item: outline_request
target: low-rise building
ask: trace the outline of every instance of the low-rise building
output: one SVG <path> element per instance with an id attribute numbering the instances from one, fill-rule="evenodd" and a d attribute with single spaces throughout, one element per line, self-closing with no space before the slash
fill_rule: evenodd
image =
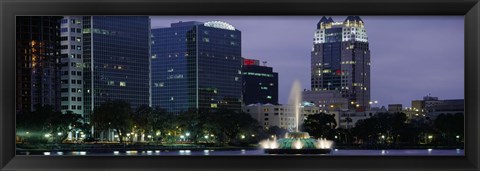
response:
<path id="1" fill-rule="evenodd" d="M 316 104 L 323 112 L 329 111 L 344 110 L 348 109 L 348 103 L 349 103 L 347 98 L 342 97 L 342 94 L 338 91 L 333 90 L 311 91 L 307 90 L 309 91 L 303 91 L 302 93 L 303 101 L 304 101 Z"/>
<path id="2" fill-rule="evenodd" d="M 243 107 L 243 111 L 250 114 L 256 120 L 266 129 L 270 127 L 275 126 L 292 131 L 296 130 L 297 126 L 297 121 L 295 111 L 295 106 L 291 105 L 284 105 L 262 104 L 259 103 L 255 104 L 251 104 Z M 299 109 L 299 114 L 298 125 L 302 125 L 304 121 L 307 117 L 309 115 L 320 113 L 320 108 L 316 106 L 312 105 L 302 105 Z"/>

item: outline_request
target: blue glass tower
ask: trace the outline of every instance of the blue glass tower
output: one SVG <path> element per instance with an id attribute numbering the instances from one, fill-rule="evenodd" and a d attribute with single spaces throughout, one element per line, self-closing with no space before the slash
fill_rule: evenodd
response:
<path id="1" fill-rule="evenodd" d="M 150 20 L 148 16 L 89 16 L 83 18 L 83 71 L 84 86 L 83 86 L 85 113 L 87 118 L 94 108 L 109 99 L 119 99 L 127 101 L 135 108 L 141 105 L 150 105 L 150 91 L 149 87 L 150 67 Z"/>
<path id="2" fill-rule="evenodd" d="M 241 32 L 229 24 L 221 21 L 197 22 L 191 22 L 186 22 L 172 23 L 171 27 L 152 29 L 152 54 L 152 106 L 163 108 L 170 112 L 176 113 L 192 109 L 212 109 L 222 107 L 241 111 L 242 93 L 241 66 L 242 62 L 241 53 Z"/>

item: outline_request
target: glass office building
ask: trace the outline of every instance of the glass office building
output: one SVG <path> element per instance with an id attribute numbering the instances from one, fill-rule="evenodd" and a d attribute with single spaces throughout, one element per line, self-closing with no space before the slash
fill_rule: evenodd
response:
<path id="1" fill-rule="evenodd" d="M 60 66 L 58 62 L 60 58 L 60 42 L 59 37 L 60 33 L 59 22 L 62 17 L 34 16 L 18 16 L 16 19 L 16 111 L 34 111 L 37 104 L 43 106 L 47 105 L 51 106 L 56 110 L 60 110 Z"/>
<path id="2" fill-rule="evenodd" d="M 366 31 L 364 27 L 364 23 L 359 16 L 349 16 L 342 22 L 336 22 L 331 18 L 322 17 L 318 24 L 314 34 L 313 47 L 311 54 L 311 91 L 317 91 L 332 90 L 341 92 L 342 96 L 348 99 L 348 108 L 361 111 L 370 109 L 370 53 L 368 39 Z"/>
<path id="3" fill-rule="evenodd" d="M 278 104 L 278 73 L 274 72 L 272 67 L 265 66 L 267 62 L 264 62 L 264 66 L 260 65 L 258 60 L 252 59 L 244 59 L 242 71 L 243 89 L 243 103 L 246 105 L 259 103 L 264 104 L 270 103 L 271 104 Z"/>
<path id="4" fill-rule="evenodd" d="M 148 16 L 85 16 L 83 19 L 83 51 L 83 88 L 84 104 L 84 110 L 88 120 L 89 115 L 95 107 L 108 100 L 120 99 L 128 102 L 135 108 L 141 105 L 150 105 L 150 91 L 149 87 L 150 69 L 150 20 Z"/>
<path id="5" fill-rule="evenodd" d="M 213 109 L 221 107 L 241 111 L 242 93 L 241 66 L 242 65 L 241 50 L 241 32 L 229 24 L 221 21 L 198 22 L 192 21 L 188 22 L 171 23 L 171 27 L 152 29 L 152 67 L 152 106 L 165 109 L 170 112 L 177 113 L 191 109 Z"/>

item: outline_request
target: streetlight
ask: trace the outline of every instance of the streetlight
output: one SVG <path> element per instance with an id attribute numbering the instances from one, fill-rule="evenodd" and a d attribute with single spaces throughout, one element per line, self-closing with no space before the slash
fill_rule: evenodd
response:
<path id="1" fill-rule="evenodd" d="M 188 132 L 184 135 L 189 136 L 190 136 L 190 133 Z"/>
<path id="2" fill-rule="evenodd" d="M 245 139 L 245 135 L 241 135 L 241 139 Z"/>
<path id="3" fill-rule="evenodd" d="M 50 134 L 45 134 L 44 136 L 47 138 L 48 138 L 52 135 Z"/>
<path id="4" fill-rule="evenodd" d="M 57 135 L 60 136 L 63 134 L 60 132 L 58 132 Z"/>

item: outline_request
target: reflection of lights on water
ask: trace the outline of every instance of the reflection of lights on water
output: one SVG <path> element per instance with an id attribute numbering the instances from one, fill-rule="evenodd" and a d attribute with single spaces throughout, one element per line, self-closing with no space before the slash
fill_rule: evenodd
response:
<path id="1" fill-rule="evenodd" d="M 245 149 L 241 149 L 241 154 L 245 154 L 246 150 Z"/>
<path id="2" fill-rule="evenodd" d="M 156 150 L 155 153 L 160 153 L 160 150 Z"/>
<path id="3" fill-rule="evenodd" d="M 86 152 L 84 151 L 72 151 L 72 155 L 86 155 Z"/>
<path id="4" fill-rule="evenodd" d="M 139 152 L 137 151 L 126 151 L 126 153 L 127 155 L 136 154 Z"/>
<path id="5" fill-rule="evenodd" d="M 382 150 L 381 152 L 382 156 L 383 154 L 387 154 L 390 153 L 386 150 Z"/>
<path id="6" fill-rule="evenodd" d="M 57 152 L 57 155 L 63 155 L 63 152 Z"/>
<path id="7" fill-rule="evenodd" d="M 432 149 L 429 149 L 427 150 L 429 154 L 430 153 L 432 152 Z"/>
<path id="8" fill-rule="evenodd" d="M 209 150 L 204 150 L 204 155 L 209 155 Z"/>
<path id="9" fill-rule="evenodd" d="M 190 155 L 191 154 L 191 150 L 181 150 L 179 151 L 180 155 Z"/>
<path id="10" fill-rule="evenodd" d="M 456 153 L 459 154 L 460 154 L 460 149 L 456 149 Z"/>
<path id="11" fill-rule="evenodd" d="M 48 152 L 44 152 L 44 155 L 50 155 L 52 153 Z"/>
<path id="12" fill-rule="evenodd" d="M 334 151 L 338 151 L 338 149 L 334 149 Z"/>
<path id="13" fill-rule="evenodd" d="M 119 155 L 119 151 L 114 151 L 114 153 L 113 151 L 114 155 Z"/>

